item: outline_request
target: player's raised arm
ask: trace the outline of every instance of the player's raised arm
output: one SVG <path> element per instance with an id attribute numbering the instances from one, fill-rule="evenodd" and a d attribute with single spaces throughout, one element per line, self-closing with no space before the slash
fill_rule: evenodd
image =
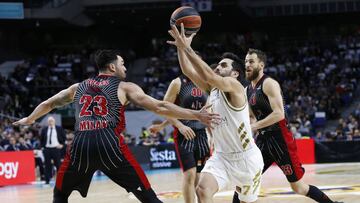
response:
<path id="1" fill-rule="evenodd" d="M 186 55 L 185 51 L 182 49 L 177 49 L 178 51 L 178 58 L 180 66 L 181 69 L 184 74 L 185 75 L 198 87 L 203 91 L 206 92 L 210 92 L 211 88 L 209 84 L 204 81 L 201 75 L 196 71 Z"/>
<path id="2" fill-rule="evenodd" d="M 20 120 L 13 123 L 15 125 L 28 125 L 33 123 L 39 118 L 44 115 L 48 113 L 55 108 L 57 108 L 63 106 L 72 102 L 74 98 L 74 96 L 78 86 L 78 83 L 73 85 L 68 88 L 61 91 L 55 95 L 38 105 L 31 114 L 27 117 L 20 119 Z"/>
<path id="3" fill-rule="evenodd" d="M 194 82 L 200 81 L 204 83 L 206 88 L 211 88 L 215 87 L 225 92 L 230 92 L 239 91 L 242 86 L 235 78 L 231 77 L 223 77 L 215 73 L 209 66 L 209 65 L 200 58 L 191 47 L 192 38 L 196 35 L 194 34 L 186 38 L 183 24 L 181 24 L 181 34 L 176 27 L 177 26 L 172 26 L 172 30 L 168 32 L 174 39 L 174 41 L 168 41 L 168 43 L 177 46 L 179 55 L 179 59 L 182 58 L 187 58 L 191 64 L 191 67 L 193 67 L 196 73 L 192 73 L 196 76 L 191 75 L 192 72 L 188 71 L 189 77 L 193 80 L 194 77 L 198 76 Z M 179 61 L 185 61 L 185 59 Z"/>
<path id="4" fill-rule="evenodd" d="M 217 123 L 219 116 L 218 114 L 210 113 L 203 110 L 198 111 L 182 108 L 176 105 L 166 101 L 160 101 L 153 98 L 145 94 L 141 88 L 137 85 L 133 83 L 127 82 L 122 82 L 119 87 L 125 92 L 127 100 L 128 100 L 139 106 L 140 106 L 155 113 L 163 116 L 189 120 L 198 120 L 208 126 L 211 126 L 212 123 Z"/>

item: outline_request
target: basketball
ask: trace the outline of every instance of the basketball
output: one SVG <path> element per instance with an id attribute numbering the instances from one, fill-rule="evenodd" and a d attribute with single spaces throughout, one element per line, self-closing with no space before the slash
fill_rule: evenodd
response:
<path id="1" fill-rule="evenodd" d="M 170 20 L 170 25 L 176 25 L 180 30 L 180 26 L 182 22 L 183 23 L 185 31 L 185 35 L 189 36 L 190 35 L 199 31 L 202 22 L 200 14 L 193 8 L 188 6 L 184 6 L 177 8 L 172 14 Z"/>

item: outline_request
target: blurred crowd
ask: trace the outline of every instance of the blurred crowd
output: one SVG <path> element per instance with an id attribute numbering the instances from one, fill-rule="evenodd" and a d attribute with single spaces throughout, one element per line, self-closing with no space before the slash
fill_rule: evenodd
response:
<path id="1" fill-rule="evenodd" d="M 322 127 L 325 123 L 317 123 L 315 117 L 315 112 L 324 112 L 326 119 L 338 119 L 340 115 L 340 108 L 350 105 L 353 101 L 360 77 L 360 34 L 356 34 L 351 36 L 341 37 L 339 36 L 325 46 L 318 43 L 308 41 L 301 43 L 296 43 L 298 46 L 291 46 L 287 49 L 268 52 L 268 61 L 265 69 L 265 73 L 278 80 L 282 88 L 285 100 L 287 116 L 292 128 L 293 133 L 298 137 L 305 136 L 316 136 L 316 127 Z M 169 46 L 164 46 L 159 39 L 158 45 L 153 47 L 159 52 L 159 57 L 155 57 L 149 58 L 144 81 L 144 88 L 150 95 L 158 99 L 162 99 L 170 81 L 180 74 L 178 65 L 176 49 Z M 198 44 L 197 47 L 201 57 L 209 64 L 218 63 L 218 58 L 223 52 L 232 51 L 239 53 L 240 46 L 240 57 L 244 57 L 246 53 L 246 48 L 240 45 L 247 44 L 269 44 L 266 40 L 266 36 L 260 37 L 260 40 L 254 40 L 251 36 L 237 35 L 228 35 L 223 38 L 220 34 L 219 39 L 224 40 L 212 43 Z"/>
<path id="2" fill-rule="evenodd" d="M 313 41 L 293 42 L 281 49 L 271 45 L 266 35 L 232 34 L 224 33 L 213 38 L 209 37 L 194 42 L 194 46 L 204 60 L 209 64 L 217 63 L 220 55 L 224 52 L 229 51 L 237 53 L 240 57 L 244 57 L 248 47 L 263 47 L 268 55 L 268 61 L 265 72 L 279 81 L 282 87 L 286 106 L 286 110 L 291 130 L 296 138 L 307 137 L 314 137 L 319 140 L 348 140 L 359 139 L 359 108 L 350 116 L 346 118 L 340 118 L 340 108 L 351 105 L 360 76 L 360 35 L 339 36 L 324 45 Z M 10 125 L 11 121 L 2 116 L 13 117 L 22 117 L 28 115 L 36 105 L 62 89 L 74 83 L 96 74 L 93 51 L 85 49 L 76 53 L 69 53 L 55 52 L 45 56 L 25 60 L 16 67 L 14 71 L 8 77 L 0 76 L 0 151 L 39 149 L 38 138 L 39 126 L 27 128 L 15 128 Z M 171 80 L 177 77 L 180 73 L 175 48 L 166 44 L 165 39 L 153 39 L 152 56 L 148 57 L 141 84 L 145 92 L 158 99 L 163 99 L 164 95 Z M 130 145 L 154 145 L 174 142 L 170 132 L 163 132 L 154 135 L 148 132 L 144 126 L 141 135 L 130 135 L 124 132 L 126 142 Z M 336 132 L 322 132 L 316 131 L 317 125 L 315 118 L 315 112 L 324 112 L 327 119 L 340 119 Z M 125 57 L 130 64 L 135 58 L 136 54 L 132 52 Z"/>
<path id="3" fill-rule="evenodd" d="M 335 131 L 325 131 L 325 133 L 318 131 L 315 137 L 316 141 L 340 141 L 349 140 L 347 141 L 356 140 L 360 140 L 360 125 L 359 127 L 360 119 L 360 104 L 358 104 L 357 108 L 346 118 L 342 118 L 338 119 L 338 121 L 337 126 Z"/>

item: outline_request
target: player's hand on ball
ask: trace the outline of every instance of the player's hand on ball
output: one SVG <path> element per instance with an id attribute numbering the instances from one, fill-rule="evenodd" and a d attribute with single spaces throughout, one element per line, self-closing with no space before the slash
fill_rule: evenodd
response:
<path id="1" fill-rule="evenodd" d="M 196 136 L 195 132 L 189 127 L 188 126 L 182 125 L 182 126 L 178 128 L 180 133 L 183 135 L 184 135 L 185 139 L 190 140 L 194 139 Z"/>
<path id="2" fill-rule="evenodd" d="M 32 120 L 31 121 L 28 117 L 24 117 L 26 118 L 23 118 L 13 123 L 12 124 L 16 126 L 19 125 L 30 125 L 34 123 L 36 121 Z"/>
<path id="3" fill-rule="evenodd" d="M 172 29 L 168 31 L 170 35 L 174 38 L 174 41 L 167 41 L 168 44 L 174 45 L 178 48 L 180 49 L 184 49 L 190 47 L 193 37 L 197 34 L 195 33 L 192 34 L 188 37 L 186 37 L 184 27 L 184 26 L 181 22 L 181 32 L 180 34 L 176 26 L 171 26 Z"/>

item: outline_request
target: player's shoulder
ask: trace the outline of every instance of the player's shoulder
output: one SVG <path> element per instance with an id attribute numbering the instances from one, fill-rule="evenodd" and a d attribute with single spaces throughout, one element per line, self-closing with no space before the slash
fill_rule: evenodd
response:
<path id="1" fill-rule="evenodd" d="M 270 92 L 280 89 L 280 85 L 279 85 L 278 81 L 277 81 L 274 79 L 270 77 L 268 77 L 264 79 L 263 84 L 263 90 L 266 92 Z"/>
<path id="2" fill-rule="evenodd" d="M 77 87 L 81 84 L 79 83 L 74 83 L 76 84 L 72 84 L 69 88 L 75 88 L 73 89 L 79 88 Z"/>
<path id="3" fill-rule="evenodd" d="M 176 78 L 171 81 L 171 83 L 177 85 L 181 85 L 181 80 L 180 76 Z"/>
<path id="4" fill-rule="evenodd" d="M 80 84 L 81 83 L 76 83 L 74 84 L 73 84 L 67 88 L 68 90 L 69 91 L 75 93 L 77 90 Z"/>
<path id="5" fill-rule="evenodd" d="M 266 85 L 278 85 L 279 84 L 278 81 L 273 78 L 269 76 L 265 76 L 267 77 L 263 80 L 263 84 Z"/>
<path id="6" fill-rule="evenodd" d="M 239 90 L 244 90 L 245 88 L 242 84 L 237 78 L 231 77 L 224 77 L 224 80 L 226 80 L 230 82 L 231 82 L 232 87 L 234 87 L 238 90 L 241 89 Z"/>
<path id="7" fill-rule="evenodd" d="M 181 83 L 181 79 L 178 77 L 174 79 L 170 82 L 168 89 L 168 90 L 171 89 L 172 91 L 177 90 L 175 91 L 180 91 Z"/>
<path id="8" fill-rule="evenodd" d="M 123 81 L 119 83 L 119 88 L 122 89 L 126 90 L 136 88 L 140 87 L 138 85 L 132 82 L 127 82 Z"/>

